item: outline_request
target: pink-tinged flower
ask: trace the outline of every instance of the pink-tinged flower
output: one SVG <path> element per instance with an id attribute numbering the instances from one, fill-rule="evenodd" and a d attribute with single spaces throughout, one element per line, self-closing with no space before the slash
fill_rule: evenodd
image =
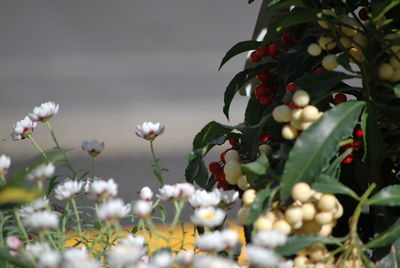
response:
<path id="1" fill-rule="evenodd" d="M 216 206 L 221 202 L 221 194 L 217 191 L 219 190 L 215 190 L 211 192 L 207 192 L 206 190 L 196 190 L 194 194 L 189 198 L 189 202 L 192 207 L 195 208 L 201 207 Z"/>
<path id="2" fill-rule="evenodd" d="M 25 139 L 27 136 L 31 134 L 36 127 L 37 126 L 37 122 L 33 122 L 27 115 L 24 119 L 19 121 L 13 125 L 13 129 L 11 135 L 12 139 L 15 140 Z"/>
<path id="3" fill-rule="evenodd" d="M 100 205 L 98 211 L 97 210 L 97 215 L 100 220 L 104 220 L 110 223 L 111 223 L 120 219 L 128 214 L 131 208 L 129 204 L 125 205 L 123 201 L 120 199 L 111 199 L 107 201 L 107 202 Z"/>
<path id="4" fill-rule="evenodd" d="M 21 218 L 23 218 L 27 217 L 35 212 L 46 210 L 49 204 L 49 200 L 45 197 L 44 197 L 37 199 L 27 205 L 23 206 L 19 209 L 19 211 Z"/>
<path id="5" fill-rule="evenodd" d="M 150 261 L 150 264 L 153 265 L 158 268 L 167 268 L 171 267 L 173 260 L 173 258 L 170 252 L 166 251 L 159 251 L 153 255 Z"/>
<path id="6" fill-rule="evenodd" d="M 155 124 L 149 121 L 150 122 L 145 122 L 141 124 L 143 125 L 137 125 L 136 132 L 135 132 L 137 136 L 145 139 L 150 141 L 154 140 L 157 136 L 161 135 L 164 131 L 164 126 L 159 123 L 159 122 Z"/>
<path id="7" fill-rule="evenodd" d="M 181 250 L 176 256 L 174 262 L 175 263 L 181 266 L 187 267 L 192 265 L 194 261 L 195 255 L 196 254 L 192 251 L 186 250 Z"/>
<path id="8" fill-rule="evenodd" d="M 86 249 L 84 248 L 70 248 L 66 249 L 63 256 L 63 260 L 62 267 L 65 268 L 74 268 L 78 267 L 83 268 L 99 268 L 102 266 L 96 261 L 91 259 L 88 254 Z"/>
<path id="9" fill-rule="evenodd" d="M 187 199 L 191 197 L 195 192 L 195 188 L 194 188 L 193 184 L 189 183 L 179 183 L 175 185 L 179 190 L 179 198 L 182 199 Z"/>
<path id="10" fill-rule="evenodd" d="M 58 214 L 54 212 L 48 211 L 38 211 L 40 212 L 35 212 L 31 214 L 24 218 L 23 219 L 25 226 L 33 230 L 42 230 L 53 229 L 57 228 L 59 221 Z"/>
<path id="11" fill-rule="evenodd" d="M 227 249 L 234 249 L 237 244 L 239 240 L 238 233 L 235 231 L 229 229 L 225 229 L 227 230 L 219 231 L 209 232 L 202 235 L 196 240 L 196 245 L 200 250 L 205 251 L 214 252 L 221 251 Z"/>
<path id="12" fill-rule="evenodd" d="M 143 257 L 145 257 L 146 251 L 144 247 L 144 242 L 138 243 L 137 239 L 130 234 L 127 238 L 123 239 L 106 253 L 106 257 L 107 263 L 116 268 L 133 267 L 137 267 L 134 265 L 142 261 Z"/>
<path id="13" fill-rule="evenodd" d="M 29 172 L 26 177 L 28 181 L 43 181 L 53 176 L 55 171 L 55 166 L 51 163 L 47 163 L 49 164 L 42 164 L 38 166 Z"/>
<path id="14" fill-rule="evenodd" d="M 226 230 L 221 231 L 221 239 L 227 249 L 234 249 L 236 245 L 237 245 L 239 241 L 239 237 L 237 232 L 233 230 L 229 229 L 224 229 Z"/>
<path id="15" fill-rule="evenodd" d="M 195 210 L 194 215 L 191 216 L 191 220 L 193 223 L 198 225 L 212 228 L 221 225 L 225 219 L 226 213 L 221 209 L 213 207 L 202 207 L 200 208 Z"/>
<path id="16" fill-rule="evenodd" d="M 180 193 L 180 189 L 174 185 L 163 185 L 159 190 L 159 194 L 157 194 L 157 197 L 164 201 L 178 198 Z"/>
<path id="17" fill-rule="evenodd" d="M 96 179 L 92 182 L 88 181 L 87 182 L 85 186 L 85 192 L 88 196 L 90 199 L 97 200 L 105 200 L 111 198 L 116 197 L 118 192 L 118 186 L 111 177 L 110 179 L 106 180 L 108 181 Z"/>
<path id="18" fill-rule="evenodd" d="M 6 244 L 7 248 L 13 251 L 18 251 L 24 247 L 22 246 L 24 246 L 22 242 L 18 237 L 14 236 L 8 236 L 6 239 Z"/>
<path id="19" fill-rule="evenodd" d="M 55 102 L 45 102 L 47 103 L 43 103 L 39 106 L 34 108 L 32 113 L 29 114 L 29 117 L 32 121 L 37 122 L 45 122 L 49 120 L 53 115 L 57 114 L 59 109 L 59 105 L 54 103 Z"/>
<path id="20" fill-rule="evenodd" d="M 152 201 L 138 200 L 134 203 L 133 210 L 133 214 L 141 218 L 145 218 L 151 215 L 152 213 Z"/>
<path id="21" fill-rule="evenodd" d="M 88 152 L 89 155 L 93 157 L 95 157 L 103 151 L 105 146 L 104 143 L 105 142 L 101 142 L 95 139 L 88 141 L 84 141 L 81 146 L 83 151 Z"/>
<path id="22" fill-rule="evenodd" d="M 10 158 L 3 154 L 1 155 L 0 156 L 0 176 L 2 176 L 6 175 L 10 166 L 11 162 Z"/>
<path id="23" fill-rule="evenodd" d="M 75 196 L 81 191 L 83 186 L 83 182 L 81 181 L 73 181 L 69 179 L 68 178 L 65 182 L 59 185 L 55 188 L 55 198 L 59 200 L 66 200 L 71 198 Z"/>
<path id="24" fill-rule="evenodd" d="M 140 192 L 140 199 L 147 201 L 150 201 L 153 197 L 153 191 L 147 186 L 146 186 L 142 188 Z"/>

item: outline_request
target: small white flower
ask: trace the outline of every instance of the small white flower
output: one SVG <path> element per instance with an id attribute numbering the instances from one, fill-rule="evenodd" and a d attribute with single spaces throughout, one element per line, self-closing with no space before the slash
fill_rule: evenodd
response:
<path id="1" fill-rule="evenodd" d="M 81 146 L 83 151 L 88 152 L 89 155 L 93 157 L 95 157 L 103 151 L 105 146 L 104 143 L 94 139 L 89 141 L 84 141 Z"/>
<path id="2" fill-rule="evenodd" d="M 276 248 L 276 247 L 284 245 L 287 241 L 287 235 L 284 233 L 277 230 L 270 230 L 268 231 L 260 231 L 254 234 L 252 242 L 256 245 L 269 248 Z"/>
<path id="3" fill-rule="evenodd" d="M 154 140 L 157 136 L 161 135 L 164 131 L 164 126 L 162 126 L 159 122 L 155 124 L 151 122 L 145 122 L 141 124 L 143 125 L 137 125 L 136 132 L 135 132 L 137 136 L 145 139 L 150 141 Z"/>
<path id="4" fill-rule="evenodd" d="M 54 191 L 55 193 L 55 198 L 59 200 L 66 200 L 71 198 L 77 195 L 81 190 L 83 186 L 83 182 L 81 181 L 73 181 L 69 179 L 67 179 L 64 183 L 57 186 Z"/>
<path id="5" fill-rule="evenodd" d="M 109 250 L 106 254 L 107 263 L 113 267 L 118 268 L 128 267 L 129 265 L 133 265 L 139 262 L 146 253 L 146 251 L 143 246 L 144 242 L 141 243 L 135 239 L 132 235 L 129 235 L 128 238 L 124 239 L 113 248 Z"/>
<path id="6" fill-rule="evenodd" d="M 227 205 L 231 205 L 234 204 L 239 197 L 239 192 L 235 190 L 227 190 L 227 191 L 220 189 L 216 189 L 215 192 L 216 190 L 219 194 L 222 202 Z"/>
<path id="7" fill-rule="evenodd" d="M 159 190 L 159 194 L 156 196 L 162 200 L 167 201 L 165 200 L 170 200 L 178 198 L 180 193 L 180 189 L 174 185 L 163 185 Z"/>
<path id="8" fill-rule="evenodd" d="M 78 268 L 76 267 L 83 268 L 101 268 L 100 264 L 96 261 L 90 259 L 85 249 L 79 248 L 70 248 L 65 250 L 63 257 L 63 261 L 62 266 L 64 268 Z"/>
<path id="9" fill-rule="evenodd" d="M 57 251 L 50 249 L 52 250 L 49 250 L 42 252 L 38 258 L 38 262 L 37 267 L 40 268 L 50 268 L 59 267 L 60 261 L 61 261 L 61 257 L 59 253 Z"/>
<path id="10" fill-rule="evenodd" d="M 96 179 L 92 182 L 88 181 L 85 186 L 85 192 L 88 196 L 90 199 L 97 200 L 104 200 L 110 198 L 116 197 L 118 192 L 118 186 L 112 178 L 111 178 L 106 181 L 104 180 L 98 180 Z"/>
<path id="11" fill-rule="evenodd" d="M 0 176 L 2 176 L 6 175 L 10 166 L 11 162 L 10 158 L 3 154 L 1 155 L 0 156 Z"/>
<path id="12" fill-rule="evenodd" d="M 43 164 L 39 165 L 27 174 L 26 178 L 30 181 L 43 181 L 53 176 L 55 171 L 55 166 L 51 163 L 47 163 L 49 164 Z"/>
<path id="13" fill-rule="evenodd" d="M 195 256 L 195 254 L 193 251 L 185 250 L 181 250 L 176 256 L 174 262 L 175 263 L 181 266 L 189 266 L 193 264 Z"/>
<path id="14" fill-rule="evenodd" d="M 134 203 L 133 210 L 133 214 L 139 217 L 144 218 L 150 216 L 152 213 L 152 202 L 143 200 L 138 200 Z"/>
<path id="15" fill-rule="evenodd" d="M 44 251 L 45 252 L 50 251 L 52 250 L 48 244 L 39 242 L 34 242 L 36 243 L 28 244 L 27 243 L 26 249 L 26 253 L 30 256 L 36 259 L 38 259 Z"/>
<path id="16" fill-rule="evenodd" d="M 195 188 L 194 188 L 193 184 L 189 183 L 180 183 L 176 184 L 176 186 L 179 190 L 179 198 L 182 199 L 187 199 L 191 197 L 194 193 L 195 192 Z"/>
<path id="17" fill-rule="evenodd" d="M 37 121 L 44 122 L 48 121 L 53 115 L 57 114 L 59 109 L 59 105 L 54 103 L 55 102 L 45 102 L 47 103 L 43 103 L 39 106 L 34 108 L 32 113 L 29 114 L 29 117 L 32 121 L 37 122 Z"/>
<path id="18" fill-rule="evenodd" d="M 189 198 L 189 202 L 192 207 L 195 208 L 201 207 L 216 206 L 221 202 L 221 196 L 219 192 L 217 191 L 208 192 L 205 190 L 196 190 L 194 194 Z"/>
<path id="19" fill-rule="evenodd" d="M 208 255 L 204 256 L 196 256 L 194 262 L 194 267 L 197 268 L 240 268 L 237 264 L 230 260 L 220 256 L 215 256 Z"/>
<path id="20" fill-rule="evenodd" d="M 291 260 L 286 260 L 288 261 L 281 262 L 278 266 L 278 268 L 295 268 L 294 266 L 294 262 Z"/>
<path id="21" fill-rule="evenodd" d="M 249 262 L 252 264 L 263 267 L 275 267 L 281 263 L 281 257 L 272 250 L 250 244 L 250 245 L 247 246 L 246 251 Z"/>
<path id="22" fill-rule="evenodd" d="M 166 251 L 161 251 L 152 256 L 151 261 L 150 259 L 150 264 L 154 265 L 156 267 L 162 268 L 166 268 L 171 267 L 173 260 L 171 253 L 170 253 Z"/>
<path id="23" fill-rule="evenodd" d="M 201 226 L 210 227 L 215 227 L 221 225 L 225 219 L 226 213 L 221 209 L 213 207 L 202 207 L 195 210 L 194 215 L 190 216 L 193 223 Z"/>
<path id="24" fill-rule="evenodd" d="M 146 186 L 142 188 L 140 192 L 140 199 L 147 201 L 150 201 L 153 197 L 153 193 L 151 189 L 147 186 Z"/>
<path id="25" fill-rule="evenodd" d="M 129 234 L 126 238 L 122 239 L 119 244 L 123 245 L 127 245 L 132 247 L 136 247 L 141 248 L 139 247 L 144 247 L 145 241 L 144 237 L 142 236 L 134 236 L 131 234 Z"/>
<path id="26" fill-rule="evenodd" d="M 197 238 L 196 241 L 196 247 L 198 248 L 202 251 L 211 252 L 221 251 L 225 249 L 225 245 L 223 241 L 222 240 L 222 236 L 220 231 L 214 231 L 216 232 L 211 232 L 205 233 Z"/>
<path id="27" fill-rule="evenodd" d="M 24 119 L 19 121 L 13 125 L 13 129 L 11 135 L 11 136 L 13 140 L 17 140 L 24 139 L 33 132 L 34 128 L 36 128 L 37 124 L 37 122 L 33 122 L 27 115 Z"/>
<path id="28" fill-rule="evenodd" d="M 226 248 L 230 249 L 234 249 L 236 245 L 237 245 L 239 241 L 239 237 L 237 232 L 233 230 L 227 229 L 226 229 L 221 232 L 221 239 L 223 242 Z"/>
<path id="29" fill-rule="evenodd" d="M 32 202 L 29 204 L 24 206 L 19 209 L 19 213 L 22 219 L 30 215 L 35 212 L 43 211 L 44 210 L 48 207 L 49 203 L 49 201 L 46 197 L 42 197 L 42 198 L 37 199 Z"/>
<path id="30" fill-rule="evenodd" d="M 130 209 L 130 205 L 129 204 L 125 205 L 123 201 L 120 199 L 111 199 L 107 201 L 107 202 L 100 205 L 98 210 L 97 215 L 100 220 L 104 220 L 108 222 L 113 222 L 125 216 L 129 213 Z"/>
<path id="31" fill-rule="evenodd" d="M 6 239 L 6 244 L 7 248 L 13 251 L 17 251 L 23 248 L 23 246 L 24 246 L 22 242 L 18 237 L 14 236 L 8 236 Z"/>
<path id="32" fill-rule="evenodd" d="M 23 219 L 25 226 L 31 229 L 36 230 L 49 229 L 53 229 L 57 228 L 59 221 L 59 219 L 57 213 L 49 211 L 38 211 L 40 212 L 35 212 L 31 214 L 24 218 Z"/>

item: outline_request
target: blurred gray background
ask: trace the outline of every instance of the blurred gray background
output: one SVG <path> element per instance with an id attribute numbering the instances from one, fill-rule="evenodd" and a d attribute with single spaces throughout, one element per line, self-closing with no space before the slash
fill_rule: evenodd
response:
<path id="1" fill-rule="evenodd" d="M 212 120 L 228 123 L 222 113 L 224 89 L 235 74 L 243 68 L 245 56 L 237 57 L 218 72 L 219 63 L 228 49 L 237 42 L 250 39 L 257 18 L 260 2 L 248 5 L 246 0 L 164 0 L 160 1 L 138 0 L 73 0 L 63 1 L 47 0 L 25 1 L 19 0 L 7 1 L 1 0 L 0 5 L 0 140 L 0 152 L 13 158 L 11 173 L 22 167 L 37 154 L 28 140 L 12 141 L 9 137 L 12 125 L 43 102 L 52 101 L 60 104 L 60 112 L 51 120 L 62 147 L 76 148 L 70 153 L 76 168 L 88 168 L 90 158 L 80 149 L 81 141 L 95 138 L 105 142 L 106 149 L 97 159 L 96 175 L 107 178 L 112 176 L 120 185 L 120 194 L 127 201 L 137 198 L 136 194 L 143 185 L 158 186 L 150 168 L 151 162 L 148 143 L 134 135 L 135 126 L 146 120 L 162 122 L 166 128 L 165 133 L 155 141 L 157 153 L 161 159 L 161 166 L 169 168 L 166 183 L 172 183 L 184 180 L 184 171 L 194 135 L 208 122 Z M 232 106 L 231 125 L 242 121 L 247 98 L 237 96 Z M 40 123 L 33 136 L 46 151 L 52 148 L 52 142 L 45 125 Z M 222 152 L 217 149 L 214 156 Z"/>

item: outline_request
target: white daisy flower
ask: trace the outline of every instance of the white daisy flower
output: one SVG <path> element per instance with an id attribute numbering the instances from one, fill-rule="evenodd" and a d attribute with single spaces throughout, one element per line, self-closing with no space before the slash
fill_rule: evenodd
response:
<path id="1" fill-rule="evenodd" d="M 139 217 L 144 218 L 150 216 L 152 213 L 152 201 L 138 200 L 134 203 L 133 208 L 133 214 Z"/>
<path id="2" fill-rule="evenodd" d="M 141 124 L 143 125 L 137 125 L 136 130 L 136 132 L 135 132 L 137 136 L 145 139 L 150 141 L 154 140 L 157 136 L 161 135 L 164 131 L 164 126 L 159 123 L 160 122 L 156 123 L 155 124 L 149 121 L 150 122 L 145 122 Z"/>
<path id="3" fill-rule="evenodd" d="M 153 197 L 153 191 L 147 186 L 146 186 L 142 188 L 140 192 L 140 199 L 147 201 L 150 201 Z"/>
<path id="4" fill-rule="evenodd" d="M 195 210 L 194 215 L 190 216 L 193 223 L 201 226 L 210 227 L 210 228 L 218 226 L 222 224 L 226 216 L 226 213 L 221 209 L 213 207 L 202 207 Z"/>
<path id="5" fill-rule="evenodd" d="M 24 119 L 19 121 L 13 125 L 13 129 L 11 135 L 12 139 L 15 140 L 25 139 L 27 136 L 31 134 L 36 127 L 37 126 L 37 122 L 33 122 L 27 115 Z"/>
<path id="6" fill-rule="evenodd" d="M 39 211 L 31 214 L 23 218 L 24 225 L 29 228 L 33 230 L 37 230 L 56 229 L 57 227 L 59 222 L 59 218 L 57 213 L 49 211 Z"/>
<path id="7" fill-rule="evenodd" d="M 208 192 L 205 190 L 196 190 L 194 194 L 189 198 L 189 202 L 192 207 L 195 208 L 201 207 L 216 206 L 221 202 L 221 195 L 217 190 L 211 191 L 213 192 Z"/>
<path id="8" fill-rule="evenodd" d="M 59 200 L 66 200 L 71 198 L 75 196 L 81 191 L 83 186 L 83 182 L 81 181 L 74 181 L 68 178 L 65 182 L 57 186 L 54 191 L 55 193 L 55 198 Z"/>
<path id="9" fill-rule="evenodd" d="M 108 181 L 97 179 L 93 180 L 92 182 L 88 181 L 87 182 L 85 186 L 85 192 L 88 196 L 90 199 L 97 200 L 104 200 L 110 198 L 116 197 L 118 193 L 118 186 L 115 182 L 114 179 L 111 178 L 107 180 Z"/>
<path id="10" fill-rule="evenodd" d="M 274 267 L 278 266 L 281 262 L 281 257 L 276 253 L 272 250 L 250 244 L 250 245 L 247 246 L 246 251 L 249 262 L 257 266 L 264 267 Z"/>
<path id="11" fill-rule="evenodd" d="M 167 201 L 165 200 L 170 200 L 178 198 L 180 194 L 180 189 L 174 185 L 163 185 L 159 190 L 159 194 L 156 196 L 162 200 Z"/>
<path id="12" fill-rule="evenodd" d="M 150 261 L 150 264 L 160 268 L 166 268 L 171 267 L 173 260 L 173 258 L 170 252 L 165 251 L 161 251 L 153 255 Z"/>
<path id="13" fill-rule="evenodd" d="M 55 171 L 55 166 L 51 163 L 47 163 L 49 164 L 43 164 L 39 165 L 29 172 L 26 177 L 28 181 L 43 181 L 53 176 Z"/>
<path id="14" fill-rule="evenodd" d="M 134 237 L 131 234 L 128 238 L 124 239 L 114 247 L 109 250 L 106 254 L 107 263 L 116 268 L 122 268 L 127 267 L 131 265 L 134 265 L 139 262 L 146 253 L 146 251 L 143 245 L 143 242 L 136 241 Z"/>
<path id="15" fill-rule="evenodd" d="M 227 205 L 231 205 L 233 204 L 238 200 L 239 196 L 239 192 L 235 190 L 228 190 L 226 191 L 222 189 L 216 189 L 215 191 L 219 194 L 222 202 Z"/>
<path id="16" fill-rule="evenodd" d="M 57 114 L 59 109 L 59 105 L 54 103 L 55 102 L 45 102 L 47 103 L 43 103 L 39 106 L 34 108 L 32 113 L 29 114 L 29 117 L 32 121 L 37 122 L 37 121 L 44 122 L 48 121 L 53 115 Z"/>
<path id="17" fill-rule="evenodd" d="M 254 234 L 252 238 L 252 242 L 256 245 L 269 248 L 275 248 L 284 245 L 287 241 L 287 235 L 284 233 L 277 230 L 270 230 L 268 231 L 260 231 Z"/>
<path id="18" fill-rule="evenodd" d="M 120 199 L 111 199 L 107 201 L 107 202 L 100 205 L 98 211 L 97 210 L 97 215 L 100 220 L 103 220 L 111 223 L 125 216 L 129 213 L 130 209 L 131 208 L 129 204 L 124 204 L 124 202 Z"/>
<path id="19" fill-rule="evenodd" d="M 22 219 L 23 218 L 24 218 L 32 214 L 32 213 L 45 210 L 48 206 L 49 205 L 49 201 L 46 197 L 42 197 L 42 198 L 37 199 L 30 203 L 24 206 L 23 206 L 19 209 L 19 213 Z"/>
<path id="20" fill-rule="evenodd" d="M 79 248 L 70 248 L 65 250 L 63 257 L 62 268 L 78 268 L 76 267 L 83 268 L 101 268 L 100 264 L 96 261 L 90 259 L 85 249 Z"/>
<path id="21" fill-rule="evenodd" d="M 88 141 L 84 141 L 81 146 L 83 151 L 87 152 L 90 156 L 95 157 L 103 151 L 105 146 L 104 142 L 101 142 L 95 139 Z"/>
<path id="22" fill-rule="evenodd" d="M 11 159 L 7 156 L 3 154 L 1 155 L 0 156 L 0 176 L 5 176 L 7 173 L 11 164 Z"/>

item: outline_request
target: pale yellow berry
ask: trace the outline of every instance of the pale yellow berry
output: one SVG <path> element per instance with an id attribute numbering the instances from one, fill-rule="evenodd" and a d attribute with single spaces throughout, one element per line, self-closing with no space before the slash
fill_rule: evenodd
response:
<path id="1" fill-rule="evenodd" d="M 290 234 L 290 233 L 292 229 L 289 223 L 285 220 L 277 220 L 273 225 L 273 229 L 280 231 L 286 234 Z"/>
<path id="2" fill-rule="evenodd" d="M 224 158 L 226 162 L 231 161 L 235 161 L 240 162 L 240 158 L 239 153 L 237 150 L 230 150 L 225 153 L 225 158 Z"/>
<path id="3" fill-rule="evenodd" d="M 335 48 L 336 46 L 336 42 L 329 36 L 324 35 L 319 38 L 318 43 L 321 48 L 325 50 L 331 50 Z"/>
<path id="4" fill-rule="evenodd" d="M 323 260 L 326 256 L 327 251 L 324 245 L 319 243 L 315 243 L 309 250 L 310 250 L 309 256 L 312 261 L 317 262 Z"/>
<path id="5" fill-rule="evenodd" d="M 309 203 L 304 203 L 302 206 L 303 220 L 309 221 L 313 219 L 314 218 L 316 213 L 316 209 L 314 205 L 315 204 Z"/>
<path id="6" fill-rule="evenodd" d="M 253 189 L 249 189 L 245 191 L 242 197 L 242 200 L 245 206 L 251 206 L 253 203 L 256 197 L 256 191 Z"/>
<path id="7" fill-rule="evenodd" d="M 278 217 L 275 212 L 271 211 L 270 211 L 266 213 L 265 216 L 265 217 L 271 221 L 272 222 L 273 222 L 277 221 Z"/>
<path id="8" fill-rule="evenodd" d="M 390 79 L 394 72 L 393 66 L 387 63 L 385 63 L 380 65 L 378 72 L 378 77 L 383 80 L 387 80 Z"/>
<path id="9" fill-rule="evenodd" d="M 272 114 L 273 117 L 276 122 L 289 122 L 291 118 L 291 109 L 286 105 L 280 105 L 276 107 L 275 107 Z"/>
<path id="10" fill-rule="evenodd" d="M 250 185 L 247 180 L 246 176 L 242 175 L 242 177 L 241 175 L 237 181 L 237 184 L 240 189 L 243 190 L 247 190 L 250 186 Z"/>
<path id="11" fill-rule="evenodd" d="M 261 217 L 257 219 L 254 224 L 254 228 L 258 231 L 267 231 L 271 230 L 273 226 L 273 222 L 269 219 L 265 217 Z"/>
<path id="12" fill-rule="evenodd" d="M 303 215 L 301 207 L 293 206 L 289 206 L 285 211 L 285 218 L 288 223 L 293 224 L 298 223 L 296 222 L 301 222 L 302 220 Z"/>
<path id="13" fill-rule="evenodd" d="M 333 217 L 334 219 L 338 219 L 342 216 L 344 211 L 343 210 L 343 206 L 339 203 L 341 202 L 337 201 L 336 206 L 336 210 L 334 212 Z"/>
<path id="14" fill-rule="evenodd" d="M 314 43 L 313 43 L 309 45 L 307 50 L 308 54 L 310 54 L 312 56 L 318 56 L 320 55 L 322 51 L 320 46 Z"/>
<path id="15" fill-rule="evenodd" d="M 336 55 L 332 54 L 328 55 L 326 55 L 322 60 L 322 65 L 327 71 L 335 69 L 338 65 L 337 59 Z"/>
<path id="16" fill-rule="evenodd" d="M 331 16 L 335 17 L 336 15 L 334 11 L 333 10 L 325 9 L 326 10 L 322 10 L 322 12 L 317 15 L 320 18 L 322 18 L 322 14 L 326 16 Z M 319 20 L 318 19 L 318 23 L 322 28 L 327 29 L 329 29 L 329 25 L 327 21 Z"/>
<path id="17" fill-rule="evenodd" d="M 251 208 L 249 207 L 241 207 L 238 212 L 237 214 L 237 218 L 242 225 L 246 225 L 248 222 L 248 218 Z"/>
<path id="18" fill-rule="evenodd" d="M 259 151 L 263 152 L 266 154 L 264 155 L 270 156 L 272 154 L 273 150 L 271 146 L 267 144 L 263 144 L 258 147 Z"/>
<path id="19" fill-rule="evenodd" d="M 303 221 L 298 221 L 300 222 L 297 222 L 293 224 L 292 223 L 292 227 L 295 231 L 296 230 L 300 229 L 303 225 Z"/>
<path id="20" fill-rule="evenodd" d="M 400 81 L 400 69 L 395 69 L 393 74 L 389 80 L 389 81 L 393 82 L 397 82 Z"/>
<path id="21" fill-rule="evenodd" d="M 291 111 L 291 120 L 295 120 L 299 121 L 302 120 L 303 110 L 304 109 L 295 109 Z"/>
<path id="22" fill-rule="evenodd" d="M 308 184 L 303 182 L 299 182 L 294 185 L 292 189 L 291 195 L 293 199 L 293 200 L 297 200 L 304 203 L 308 201 L 312 194 L 311 188 Z"/>
<path id="23" fill-rule="evenodd" d="M 334 195 L 330 194 L 323 194 L 319 200 L 318 203 L 318 209 L 322 210 L 323 211 L 332 211 L 336 206 L 338 201 Z"/>
<path id="24" fill-rule="evenodd" d="M 289 125 L 285 125 L 282 129 L 282 133 L 281 131 L 283 138 L 284 138 L 288 140 L 292 140 L 296 138 L 298 134 L 298 133 L 297 129 Z"/>
<path id="25" fill-rule="evenodd" d="M 313 123 L 314 122 L 308 121 L 304 121 L 302 122 L 301 122 L 300 126 L 300 130 L 304 131 L 308 129 Z"/>
<path id="26" fill-rule="evenodd" d="M 319 200 L 321 198 L 322 194 L 323 193 L 318 192 L 314 192 L 312 196 L 314 199 Z"/>
<path id="27" fill-rule="evenodd" d="M 302 121 L 293 119 L 290 121 L 290 126 L 298 130 L 301 130 L 301 127 Z"/>
<path id="28" fill-rule="evenodd" d="M 302 90 L 297 90 L 293 95 L 293 101 L 297 106 L 302 107 L 303 107 L 309 104 L 310 98 L 309 94 L 306 91 Z"/>
<path id="29" fill-rule="evenodd" d="M 340 40 L 341 45 L 345 48 L 348 49 L 352 46 L 352 42 L 349 38 L 345 37 L 340 37 L 339 42 Z"/>
<path id="30" fill-rule="evenodd" d="M 308 121 L 312 121 L 312 122 L 316 121 L 319 117 L 319 112 L 318 108 L 312 105 L 306 105 L 308 106 L 304 107 L 303 114 L 303 120 Z"/>
<path id="31" fill-rule="evenodd" d="M 227 163 L 226 161 L 224 168 L 225 178 L 228 183 L 233 185 L 236 184 L 240 176 L 242 176 L 241 164 L 236 161 L 228 161 Z"/>
<path id="32" fill-rule="evenodd" d="M 322 226 L 315 221 L 316 220 L 312 220 L 310 221 L 305 221 L 303 225 L 303 228 L 305 232 L 310 234 L 314 233 L 318 233 L 320 231 L 321 227 Z"/>
<path id="33" fill-rule="evenodd" d="M 367 39 L 365 35 L 361 33 L 358 33 L 353 36 L 353 40 L 356 46 L 361 47 L 366 47 L 367 43 Z"/>
<path id="34" fill-rule="evenodd" d="M 323 225 L 322 225 L 318 233 L 316 233 L 320 236 L 324 236 L 323 237 L 329 236 L 332 232 L 332 225 L 330 224 L 325 224 Z"/>
<path id="35" fill-rule="evenodd" d="M 355 36 L 358 32 L 358 30 L 360 27 L 360 26 L 357 21 L 353 18 L 346 16 L 341 17 L 342 24 L 346 24 L 346 26 L 342 26 L 341 29 L 341 30 L 346 36 L 351 37 Z"/>
<path id="36" fill-rule="evenodd" d="M 400 69 L 400 62 L 395 56 L 391 56 L 389 59 L 390 64 L 391 64 L 394 69 Z"/>
<path id="37" fill-rule="evenodd" d="M 358 62 L 362 62 L 364 59 L 364 55 L 361 49 L 353 47 L 351 48 L 350 48 L 349 52 Z M 352 61 L 353 63 L 353 59 L 349 59 Z"/>
<path id="38" fill-rule="evenodd" d="M 320 224 L 322 225 L 327 224 L 332 222 L 333 218 L 333 214 L 330 212 L 323 211 L 318 213 L 315 216 L 315 221 Z"/>
<path id="39" fill-rule="evenodd" d="M 296 268 L 307 268 L 308 266 L 308 261 L 309 261 L 307 257 L 305 256 L 297 256 L 294 260 L 294 264 Z"/>

